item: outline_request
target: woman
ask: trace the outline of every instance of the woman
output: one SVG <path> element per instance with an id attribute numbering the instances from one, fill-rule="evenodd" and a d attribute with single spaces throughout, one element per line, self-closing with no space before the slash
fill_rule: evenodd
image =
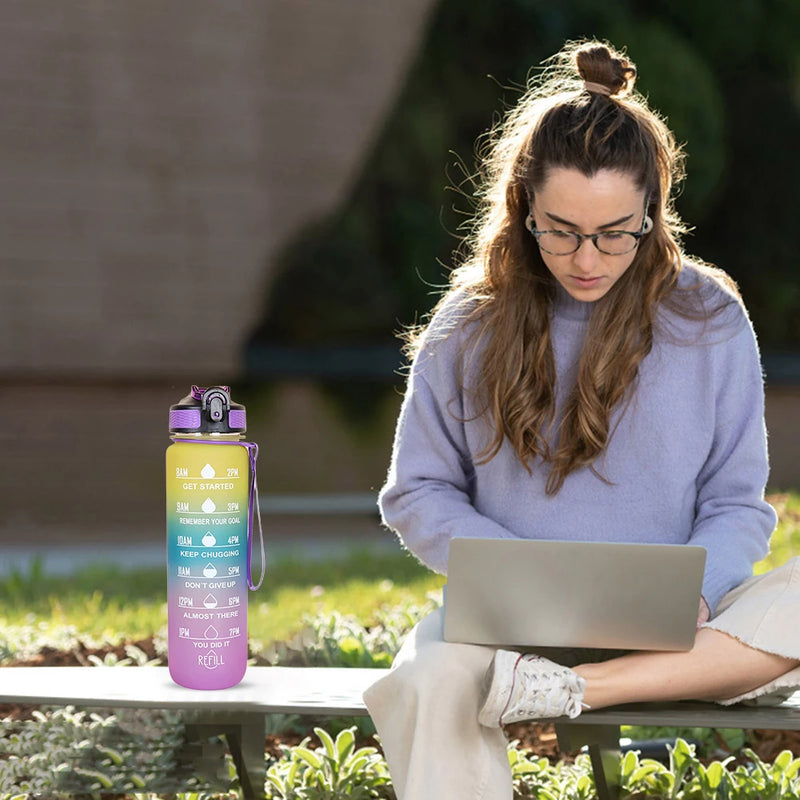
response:
<path id="1" fill-rule="evenodd" d="M 635 65 L 602 43 L 568 45 L 506 119 L 493 141 L 485 166 L 486 188 L 464 260 L 427 328 L 411 338 L 412 369 L 398 426 L 390 472 L 381 496 L 382 517 L 416 556 L 436 571 L 446 572 L 449 541 L 455 536 L 689 543 L 707 548 L 707 560 L 695 647 L 687 652 L 637 652 L 568 667 L 537 655 L 443 642 L 441 611 L 423 620 L 408 637 L 390 673 L 366 693 L 400 800 L 512 797 L 503 723 L 565 715 L 624 702 L 695 699 L 729 702 L 788 691 L 800 685 L 800 636 L 787 634 L 787 612 L 798 600 L 800 568 L 793 562 L 761 578 L 751 578 L 753 564 L 765 554 L 776 516 L 763 497 L 768 471 L 760 362 L 755 337 L 736 289 L 724 273 L 687 258 L 680 249 L 681 224 L 672 205 L 672 186 L 681 175 L 681 154 L 665 124 L 633 90 Z"/>

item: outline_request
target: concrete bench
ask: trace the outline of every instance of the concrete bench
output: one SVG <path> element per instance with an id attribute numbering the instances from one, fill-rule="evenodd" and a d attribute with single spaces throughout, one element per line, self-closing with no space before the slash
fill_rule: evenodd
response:
<path id="1" fill-rule="evenodd" d="M 177 710 L 184 713 L 188 740 L 194 741 L 219 735 L 224 735 L 236 766 L 245 800 L 264 798 L 266 714 L 312 714 L 316 716 L 363 716 L 367 714 L 362 698 L 363 691 L 382 674 L 385 670 L 325 668 L 250 667 L 240 685 L 225 690 L 201 691 L 184 688 L 172 682 L 167 667 L 9 667 L 0 670 L 0 702 L 52 706 L 74 706 L 86 708 L 124 708 Z"/>
<path id="2" fill-rule="evenodd" d="M 245 800 L 264 797 L 265 763 L 265 717 L 269 714 L 310 714 L 320 716 L 366 716 L 362 692 L 387 671 L 378 669 L 251 667 L 240 685 L 222 691 L 195 691 L 175 685 L 164 667 L 11 667 L 0 670 L 0 703 L 89 707 L 172 709 L 186 713 L 187 733 L 198 739 L 224 734 L 238 772 Z M 575 750 L 586 745 L 591 758 L 600 800 L 616 797 L 619 783 L 619 726 L 623 724 L 653 726 L 800 730 L 800 692 L 779 706 L 742 706 L 724 707 L 708 703 L 637 704 L 586 712 L 574 720 L 558 720 L 556 728 L 562 750 Z"/>

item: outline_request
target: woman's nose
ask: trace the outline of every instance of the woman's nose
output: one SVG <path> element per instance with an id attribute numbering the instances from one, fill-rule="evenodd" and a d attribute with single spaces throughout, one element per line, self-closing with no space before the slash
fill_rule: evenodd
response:
<path id="1" fill-rule="evenodd" d="M 582 240 L 578 248 L 573 255 L 573 262 L 582 272 L 590 273 L 595 267 L 598 262 L 600 254 L 591 238 L 586 237 Z"/>

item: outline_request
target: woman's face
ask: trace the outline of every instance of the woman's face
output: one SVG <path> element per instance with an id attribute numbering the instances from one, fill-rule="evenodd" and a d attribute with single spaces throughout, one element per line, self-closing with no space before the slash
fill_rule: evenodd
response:
<path id="1" fill-rule="evenodd" d="M 602 169 L 590 178 L 573 168 L 556 167 L 549 169 L 545 183 L 535 192 L 531 207 L 531 214 L 535 228 L 539 231 L 553 230 L 589 234 L 611 231 L 639 232 L 642 228 L 645 211 L 645 193 L 628 173 Z M 540 250 L 543 261 L 552 274 L 570 295 L 577 300 L 588 303 L 602 298 L 630 266 L 635 257 L 638 247 L 622 255 L 610 255 L 600 252 L 591 240 L 583 239 L 577 251 L 568 255 L 556 255 Z"/>

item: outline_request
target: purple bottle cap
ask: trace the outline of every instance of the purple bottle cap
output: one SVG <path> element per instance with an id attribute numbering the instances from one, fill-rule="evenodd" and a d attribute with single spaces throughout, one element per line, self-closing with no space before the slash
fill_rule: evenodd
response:
<path id="1" fill-rule="evenodd" d="M 170 407 L 169 418 L 169 433 L 244 433 L 246 429 L 246 414 L 244 405 L 231 402 L 229 386 L 215 386 L 204 388 L 193 385 L 189 394 L 178 403 Z"/>

